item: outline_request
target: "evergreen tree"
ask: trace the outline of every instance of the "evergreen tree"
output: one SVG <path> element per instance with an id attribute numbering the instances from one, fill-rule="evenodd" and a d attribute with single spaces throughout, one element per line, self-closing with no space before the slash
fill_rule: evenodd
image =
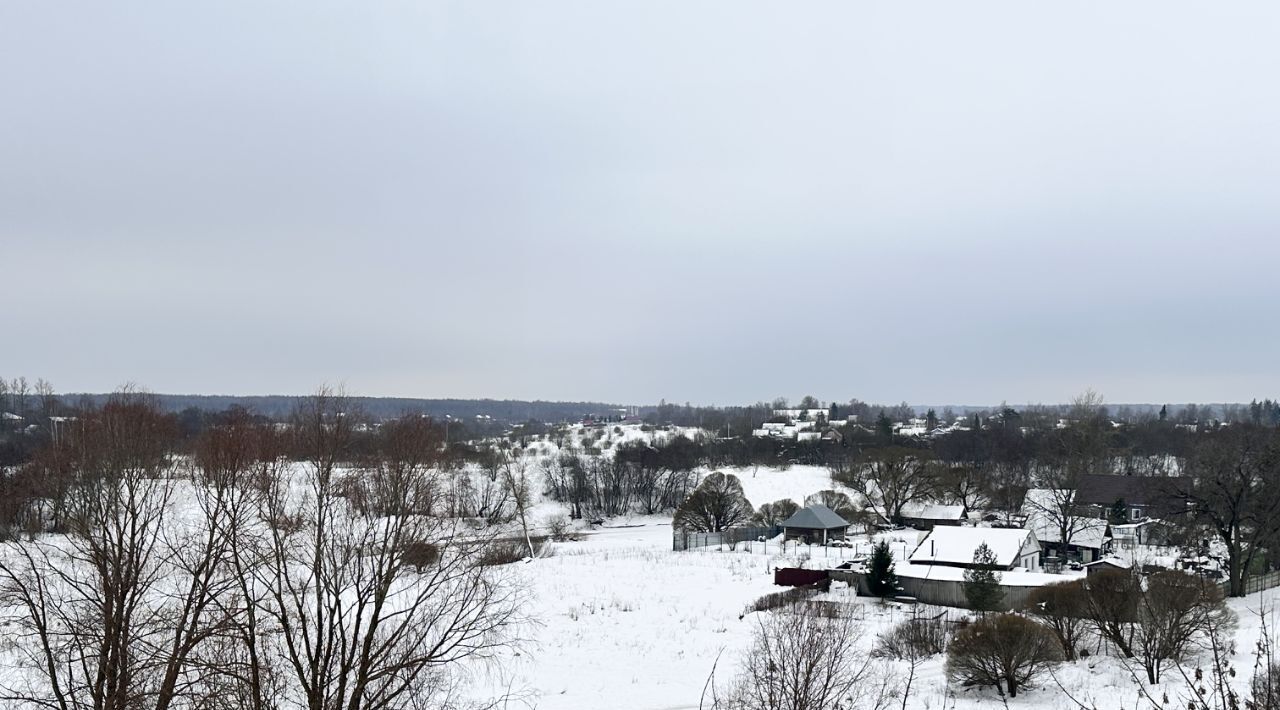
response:
<path id="1" fill-rule="evenodd" d="M 885 441 L 891 441 L 893 433 L 893 423 L 884 410 L 881 410 L 877 419 L 876 426 L 879 434 Z"/>
<path id="2" fill-rule="evenodd" d="M 930 408 L 927 412 L 926 417 L 926 431 L 932 431 L 938 428 L 939 423 L 937 415 L 934 409 Z"/>
<path id="3" fill-rule="evenodd" d="M 1108 515 L 1109 523 L 1113 525 L 1121 525 L 1128 522 L 1128 514 L 1126 502 L 1122 498 L 1116 500 L 1111 506 Z"/>
<path id="4" fill-rule="evenodd" d="M 1000 575 L 995 571 L 998 567 L 996 555 L 984 541 L 975 551 L 973 558 L 974 568 L 965 571 L 964 592 L 970 608 L 981 612 L 996 611 L 1003 601 L 1004 594 L 1000 586 Z"/>
<path id="5" fill-rule="evenodd" d="M 1159 421 L 1163 422 L 1168 420 L 1168 409 L 1167 404 L 1162 406 L 1159 412 Z"/>
<path id="6" fill-rule="evenodd" d="M 898 584 L 893 556 L 888 541 L 881 541 L 873 546 L 871 557 L 868 564 L 868 569 L 866 577 L 869 590 L 874 595 L 882 598 L 896 594 L 898 590 Z"/>

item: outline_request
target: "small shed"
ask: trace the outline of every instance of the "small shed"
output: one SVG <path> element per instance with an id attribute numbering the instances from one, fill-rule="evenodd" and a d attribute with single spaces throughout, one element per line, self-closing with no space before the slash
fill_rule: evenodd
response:
<path id="1" fill-rule="evenodd" d="M 900 516 L 903 524 L 921 530 L 929 530 L 938 525 L 959 526 L 966 516 L 965 505 L 946 505 L 929 502 L 911 502 L 902 506 Z"/>
<path id="2" fill-rule="evenodd" d="M 801 509 L 781 524 L 784 532 L 784 540 L 800 540 L 808 544 L 818 543 L 824 544 L 830 540 L 844 539 L 849 523 L 825 505 L 815 504 Z"/>
<path id="3" fill-rule="evenodd" d="M 1084 565 L 1087 575 L 1092 575 L 1112 570 L 1119 571 L 1127 571 L 1131 569 L 1131 563 L 1118 558 L 1110 557 L 1100 559 Z"/>

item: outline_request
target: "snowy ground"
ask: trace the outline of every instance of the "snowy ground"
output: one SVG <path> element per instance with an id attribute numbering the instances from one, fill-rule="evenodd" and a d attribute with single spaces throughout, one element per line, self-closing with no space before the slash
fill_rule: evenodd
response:
<path id="1" fill-rule="evenodd" d="M 748 604 L 765 594 L 781 590 L 772 585 L 772 568 L 801 562 L 816 567 L 867 554 L 872 540 L 888 539 L 899 561 L 914 548 L 920 534 L 909 529 L 854 539 L 854 548 L 780 547 L 777 541 L 742 543 L 734 550 L 706 549 L 672 552 L 670 517 L 655 516 L 610 520 L 607 527 L 586 533 L 581 541 L 552 544 L 552 556 L 518 565 L 516 573 L 529 590 L 528 614 L 537 619 L 520 654 L 503 658 L 489 674 L 477 678 L 476 694 L 488 697 L 508 694 L 507 706 L 545 709 L 614 708 L 618 710 L 672 710 L 697 707 L 712 668 L 722 684 L 734 676 L 760 614 L 742 615 Z M 1051 677 L 1007 702 L 1008 707 L 1080 710 L 1077 702 L 1101 710 L 1154 707 L 1141 693 L 1139 678 L 1120 661 L 1095 652 L 1090 658 L 1059 666 Z M 753 467 L 717 469 L 738 476 L 754 506 L 787 497 L 801 504 L 807 495 L 834 487 L 825 467 L 794 466 L 784 469 Z M 936 656 L 918 667 L 906 710 L 1005 707 L 1007 703 L 989 689 L 960 689 L 945 682 L 943 656 Z M 1230 602 L 1241 622 L 1236 636 L 1235 687 L 1244 692 L 1254 671 L 1252 653 L 1259 636 L 1258 612 L 1273 602 L 1280 589 Z M 849 604 L 865 628 L 861 644 L 870 649 L 876 636 L 912 615 L 912 608 L 857 597 L 852 590 L 834 588 L 825 598 Z M 1175 672 L 1168 673 L 1165 685 L 1147 689 L 1157 700 L 1166 693 L 1176 706 L 1188 691 Z M 674 435 L 670 432 L 643 433 L 636 426 L 604 434 L 617 442 Z M 541 501 L 537 507 L 538 518 L 564 514 L 555 502 Z M 1162 551 L 1151 549 L 1128 554 L 1138 561 L 1153 561 Z M 891 668 L 904 685 L 907 668 L 901 662 Z M 531 455 L 547 455 L 548 442 L 543 441 Z M 964 614 L 952 609 L 950 619 Z"/>
<path id="2" fill-rule="evenodd" d="M 671 552 L 669 518 L 639 518 L 587 535 L 582 541 L 556 544 L 553 556 L 521 565 L 518 574 L 530 588 L 530 612 L 540 620 L 520 655 L 503 660 L 501 671 L 478 681 L 482 691 L 513 694 L 510 706 L 562 710 L 585 708 L 615 708 L 619 710 L 670 710 L 696 707 L 708 677 L 718 660 L 717 679 L 728 681 L 748 644 L 756 615 L 740 616 L 747 605 L 760 596 L 780 589 L 772 585 L 771 567 L 795 561 L 793 557 L 770 553 L 708 549 L 683 552 Z M 1098 655 L 1057 668 L 1056 676 L 1077 700 L 1100 709 L 1151 707 L 1139 697 L 1139 684 L 1117 659 Z M 991 691 L 950 687 L 945 680 L 941 655 L 919 667 L 907 709 L 1003 707 L 1005 703 Z M 1275 601 L 1280 588 L 1230 603 L 1241 620 L 1236 637 L 1235 684 L 1244 691 L 1252 674 L 1252 651 L 1259 635 L 1258 611 Z M 851 604 L 865 626 L 867 640 L 911 615 L 911 608 L 857 597 L 851 589 L 833 589 L 826 598 Z M 1010 707 L 1074 709 L 1079 707 L 1048 678 L 1039 686 L 1008 702 Z M 1157 699 L 1165 691 L 1174 699 L 1184 690 L 1171 673 L 1169 682 L 1152 690 Z M 897 668 L 905 676 L 905 664 Z"/>

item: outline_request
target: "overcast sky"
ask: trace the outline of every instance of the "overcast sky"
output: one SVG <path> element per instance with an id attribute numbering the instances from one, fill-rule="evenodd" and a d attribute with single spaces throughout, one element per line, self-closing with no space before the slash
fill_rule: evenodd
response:
<path id="1" fill-rule="evenodd" d="M 0 376 L 48 377 L 59 391 L 106 391 L 130 381 L 161 393 L 302 394 L 327 381 L 367 395 L 737 403 L 778 396 L 926 403 L 1060 402 L 1091 386 L 1112 402 L 1242 401 L 1280 394 L 1280 282 L 1280 2 L 1228 2 L 654 2 L 129 2 L 10 0 L 0 3 Z"/>

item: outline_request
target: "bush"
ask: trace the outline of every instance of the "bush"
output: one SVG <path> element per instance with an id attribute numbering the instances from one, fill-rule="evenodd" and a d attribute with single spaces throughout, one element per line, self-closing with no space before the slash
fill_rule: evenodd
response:
<path id="1" fill-rule="evenodd" d="M 1262 663 L 1256 670 L 1251 682 L 1251 700 L 1245 704 L 1251 710 L 1280 710 L 1280 664 L 1269 664 Z"/>
<path id="2" fill-rule="evenodd" d="M 872 655 L 900 660 L 913 660 L 944 653 L 951 636 L 951 627 L 940 618 L 920 618 L 903 621 L 879 637 Z"/>
<path id="3" fill-rule="evenodd" d="M 987 617 L 957 632 L 949 645 L 946 672 L 949 680 L 967 685 L 991 685 L 1015 698 L 1019 689 L 1030 686 L 1049 665 L 1062 660 L 1062 651 L 1057 641 L 1049 631 L 1037 623 L 1013 614 L 1000 614 Z"/>
<path id="4" fill-rule="evenodd" d="M 439 547 L 435 544 L 423 541 L 416 541 L 403 544 L 402 557 L 404 562 L 420 571 L 436 563 L 440 557 Z"/>
<path id="5" fill-rule="evenodd" d="M 523 538 L 509 538 L 495 541 L 484 550 L 477 561 L 478 566 L 498 566 L 521 561 L 529 557 L 529 546 Z M 546 537 L 535 537 L 531 539 L 535 557 L 543 556 L 546 545 Z"/>
<path id="6" fill-rule="evenodd" d="M 547 524 L 549 535 L 552 540 L 557 542 L 576 541 L 579 537 L 570 529 L 570 522 L 568 518 L 561 515 L 548 519 Z"/>
<path id="7" fill-rule="evenodd" d="M 744 610 L 743 616 L 754 612 L 769 611 L 786 608 L 806 602 L 817 593 L 827 591 L 830 583 L 828 580 L 816 584 L 806 585 L 764 595 L 756 600 Z"/>
<path id="8" fill-rule="evenodd" d="M 743 657 L 742 671 L 727 694 L 727 707 L 737 710 L 804 710 L 885 707 L 893 680 L 879 665 L 872 662 L 861 641 L 861 626 L 848 613 L 829 616 L 813 613 L 810 608 L 779 612 L 762 619 L 755 632 L 752 644 Z"/>

